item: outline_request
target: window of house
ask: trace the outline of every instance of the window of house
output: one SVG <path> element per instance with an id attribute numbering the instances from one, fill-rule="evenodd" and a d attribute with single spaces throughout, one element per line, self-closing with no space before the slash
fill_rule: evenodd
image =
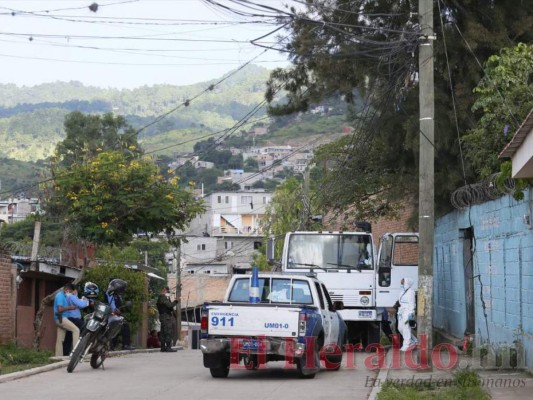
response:
<path id="1" fill-rule="evenodd" d="M 197 246 L 197 250 L 200 251 L 205 251 L 206 249 L 206 245 L 204 244 L 198 244 Z"/>
<path id="2" fill-rule="evenodd" d="M 218 203 L 220 204 L 222 202 L 222 198 L 223 197 L 219 196 L 217 198 Z"/>
<path id="3" fill-rule="evenodd" d="M 260 241 L 254 241 L 253 246 L 254 244 L 254 250 L 256 250 L 260 249 L 260 248 L 262 244 Z"/>
<path id="4" fill-rule="evenodd" d="M 225 196 L 225 203 L 228 204 L 229 202 L 229 196 Z"/>
<path id="5" fill-rule="evenodd" d="M 225 246 L 225 249 L 229 249 L 233 248 L 233 242 L 231 241 L 226 241 L 224 242 Z"/>
<path id="6" fill-rule="evenodd" d="M 251 203 L 252 203 L 252 196 L 241 196 L 241 204 L 247 204 L 247 205 Z"/>

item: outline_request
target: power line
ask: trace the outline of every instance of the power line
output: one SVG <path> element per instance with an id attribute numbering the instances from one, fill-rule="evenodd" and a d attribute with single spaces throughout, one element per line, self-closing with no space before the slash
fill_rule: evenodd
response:
<path id="1" fill-rule="evenodd" d="M 134 133 L 129 136 L 124 137 L 127 139 L 136 136 L 144 130 L 160 121 L 183 106 L 188 106 L 192 102 L 204 94 L 211 91 L 216 87 L 239 72 L 267 51 L 265 50 L 243 64 L 238 68 L 217 81 L 216 83 L 212 84 L 205 89 L 189 99 L 181 103 L 177 106 L 158 116 L 154 120 L 133 132 Z M 217 145 L 222 142 L 222 140 L 234 131 L 246 123 L 259 109 L 264 103 L 264 101 L 254 107 L 244 118 L 239 121 L 231 128 L 223 131 L 224 133 L 221 137 L 217 139 Z M 43 180 L 31 185 L 26 186 L 17 190 L 23 190 L 37 186 L 54 180 L 56 178 L 48 178 L 50 179 Z M 9 193 L 13 193 L 13 190 L 0 192 L 0 195 Z M 158 149 L 151 152 L 148 152 L 144 154 L 150 154 L 162 150 L 162 149 Z M 73 173 L 71 172 L 66 172 L 61 176 L 63 176 Z M 163 149 L 169 148 L 168 146 Z M 170 147 L 177 145 L 175 144 Z"/>

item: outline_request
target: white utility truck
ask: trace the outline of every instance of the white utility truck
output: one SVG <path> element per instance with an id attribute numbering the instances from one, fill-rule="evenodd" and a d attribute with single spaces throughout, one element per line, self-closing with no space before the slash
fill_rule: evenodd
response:
<path id="1" fill-rule="evenodd" d="M 354 344 L 361 343 L 363 350 L 369 345 L 380 342 L 380 325 L 386 309 L 393 307 L 400 294 L 400 282 L 403 277 L 411 277 L 414 281 L 416 290 L 418 281 L 418 234 L 413 232 L 397 233 L 387 233 L 380 238 L 379 252 L 376 252 L 371 232 L 345 232 L 297 231 L 286 233 L 280 268 L 283 273 L 306 274 L 313 273 L 327 288 L 332 301 L 343 301 L 344 308 L 339 311 L 348 328 L 347 336 L 348 342 Z M 267 258 L 273 259 L 274 242 L 270 242 L 267 249 Z"/>

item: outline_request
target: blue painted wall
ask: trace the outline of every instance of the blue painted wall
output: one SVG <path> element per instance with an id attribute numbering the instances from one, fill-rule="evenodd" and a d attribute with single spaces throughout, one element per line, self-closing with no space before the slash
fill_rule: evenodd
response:
<path id="1" fill-rule="evenodd" d="M 521 340 L 525 350 L 525 363 L 528 368 L 533 368 L 533 241 L 532 216 L 533 194 L 531 190 L 525 192 L 525 200 L 516 202 L 511 196 L 505 196 L 500 199 L 473 206 L 469 209 L 455 211 L 437 220 L 435 228 L 434 271 L 434 326 L 458 338 L 463 336 L 466 326 L 466 306 L 464 264 L 463 257 L 463 230 L 473 226 L 475 240 L 474 263 L 474 276 L 480 276 L 474 279 L 475 321 L 475 332 L 477 344 L 489 343 L 493 346 L 512 345 L 515 340 Z M 529 225 L 524 218 L 529 215 Z"/>

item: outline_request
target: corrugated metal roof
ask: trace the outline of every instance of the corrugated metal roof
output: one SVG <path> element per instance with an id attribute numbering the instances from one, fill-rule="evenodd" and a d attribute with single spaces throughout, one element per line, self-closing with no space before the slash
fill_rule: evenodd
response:
<path id="1" fill-rule="evenodd" d="M 533 108 L 524 121 L 518 129 L 511 140 L 499 155 L 499 158 L 511 158 L 516 152 L 520 147 L 529 133 L 533 128 Z"/>

